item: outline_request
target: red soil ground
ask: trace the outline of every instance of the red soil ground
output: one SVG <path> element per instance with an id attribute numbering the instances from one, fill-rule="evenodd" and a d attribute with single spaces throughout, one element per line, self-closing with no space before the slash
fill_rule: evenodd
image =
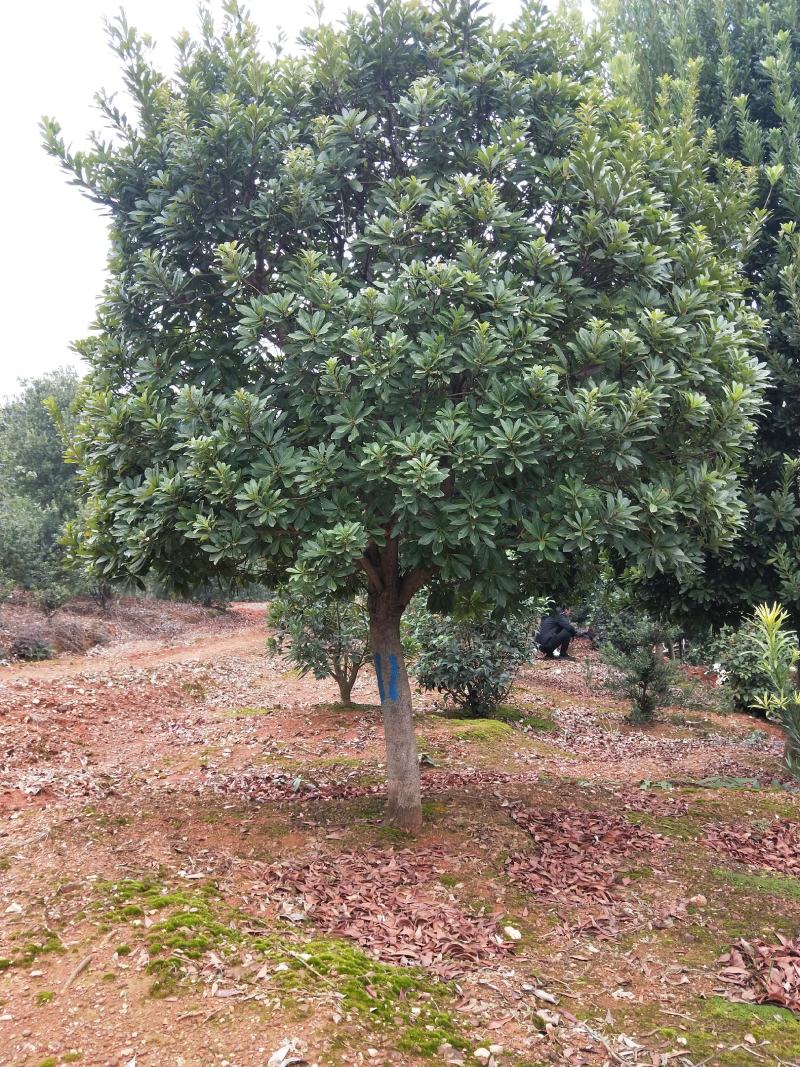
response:
<path id="1" fill-rule="evenodd" d="M 225 617 L 206 612 L 151 624 L 152 636 L 123 630 L 93 654 L 0 669 L 0 960 L 0 1066 L 25 1067 L 60 1064 L 248 1067 L 299 1064 L 679 1064 L 800 1063 L 800 1026 L 787 1013 L 728 1004 L 717 961 L 737 938 L 793 935 L 800 924 L 800 893 L 756 850 L 744 865 L 711 844 L 729 839 L 718 828 L 796 822 L 799 800 L 780 774 L 780 736 L 758 720 L 717 713 L 711 678 L 646 731 L 625 725 L 623 708 L 603 696 L 591 652 L 579 643 L 577 663 L 535 663 L 519 678 L 511 703 L 528 718 L 518 724 L 470 723 L 441 714 L 430 696 L 418 699 L 419 744 L 437 766 L 424 772 L 425 828 L 416 840 L 403 839 L 382 824 L 382 731 L 371 672 L 363 671 L 350 710 L 335 707 L 336 685 L 300 677 L 266 654 L 263 605 L 238 605 Z"/>

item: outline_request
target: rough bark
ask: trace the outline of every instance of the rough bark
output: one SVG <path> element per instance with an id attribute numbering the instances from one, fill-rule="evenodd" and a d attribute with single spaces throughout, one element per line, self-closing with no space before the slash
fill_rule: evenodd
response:
<path id="1" fill-rule="evenodd" d="M 343 706 L 348 707 L 352 706 L 352 691 L 354 680 L 350 678 L 339 675 L 335 675 L 336 680 L 339 688 L 340 696 L 340 702 Z"/>
<path id="2" fill-rule="evenodd" d="M 392 523 L 385 526 L 385 538 L 381 544 L 372 543 L 359 562 L 368 577 L 368 605 L 370 625 L 370 639 L 381 703 L 385 737 L 387 777 L 387 819 L 398 828 L 415 834 L 421 827 L 420 773 L 414 726 L 410 685 L 400 639 L 400 622 L 404 610 L 414 595 L 424 586 L 431 576 L 431 571 L 418 567 L 402 574 L 399 557 L 399 539 L 392 535 Z"/>
<path id="3" fill-rule="evenodd" d="M 387 819 L 394 826 L 413 833 L 421 828 L 420 772 L 413 717 L 410 685 L 400 640 L 400 620 L 403 610 L 398 604 L 390 605 L 385 596 L 375 596 L 374 610 L 370 610 L 370 628 L 376 675 L 380 695 L 385 737 L 387 777 Z"/>

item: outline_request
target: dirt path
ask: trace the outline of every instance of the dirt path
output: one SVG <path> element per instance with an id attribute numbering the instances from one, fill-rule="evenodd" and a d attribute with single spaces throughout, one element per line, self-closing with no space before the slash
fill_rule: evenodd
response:
<path id="1" fill-rule="evenodd" d="M 764 871 L 754 873 L 704 842 L 721 827 L 777 827 L 797 825 L 798 796 L 775 784 L 780 742 L 749 719 L 718 715 L 708 704 L 668 710 L 654 729 L 633 729 L 578 663 L 527 669 L 512 695 L 518 722 L 469 722 L 436 714 L 432 698 L 418 698 L 420 745 L 436 765 L 424 773 L 425 829 L 415 842 L 400 838 L 382 825 L 383 736 L 370 671 L 357 683 L 355 710 L 335 707 L 336 686 L 297 676 L 264 652 L 263 606 L 246 605 L 234 633 L 198 628 L 189 636 L 131 642 L 93 655 L 0 670 L 0 954 L 0 1066 L 55 1067 L 63 1063 L 136 1067 L 283 1067 L 290 1063 L 526 1067 L 616 1064 L 689 1067 L 800 1063 L 800 1025 L 787 1013 L 728 1004 L 716 959 L 738 938 L 791 936 L 800 924 L 800 890 L 768 865 L 793 856 L 791 844 L 763 854 Z"/>
<path id="2" fill-rule="evenodd" d="M 56 659 L 31 663 L 21 662 L 0 667 L 0 685 L 9 680 L 22 678 L 32 680 L 62 679 L 83 674 L 109 673 L 132 666 L 142 667 L 166 663 L 182 663 L 198 660 L 219 660 L 245 652 L 263 648 L 266 634 L 264 617 L 267 605 L 259 603 L 233 604 L 229 612 L 241 617 L 245 628 L 228 635 L 220 636 L 196 633 L 188 643 L 166 644 L 162 638 L 127 642 L 121 645 L 103 647 L 90 654 L 71 656 L 60 656 Z"/>

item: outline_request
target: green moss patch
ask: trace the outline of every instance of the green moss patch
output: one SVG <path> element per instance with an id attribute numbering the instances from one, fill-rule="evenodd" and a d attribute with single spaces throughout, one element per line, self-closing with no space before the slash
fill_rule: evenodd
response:
<path id="1" fill-rule="evenodd" d="M 355 1016 L 397 1051 L 432 1057 L 444 1041 L 462 1049 L 468 1047 L 449 1008 L 455 994 L 450 984 L 434 980 L 421 969 L 388 965 L 370 958 L 358 946 L 328 938 L 296 943 L 289 932 L 272 933 L 266 926 L 261 933 L 257 928 L 259 921 L 226 905 L 212 882 L 174 890 L 156 881 L 128 879 L 99 886 L 102 897 L 96 908 L 113 921 L 139 924 L 140 917 L 157 917 L 148 928 L 140 927 L 151 958 L 147 970 L 156 977 L 150 994 L 159 997 L 180 992 L 188 963 L 212 951 L 233 960 L 245 955 L 273 965 L 274 981 L 288 993 L 298 993 L 298 1008 L 304 1003 L 302 993 L 319 987 L 321 981 L 342 995 L 339 1011 L 346 1017 Z"/>
<path id="2" fill-rule="evenodd" d="M 0 958 L 0 971 L 7 970 L 13 967 L 30 967 L 36 959 L 44 955 L 55 953 L 63 953 L 65 949 L 58 935 L 47 927 L 43 927 L 19 934 L 15 939 L 18 946 L 10 958 Z"/>
<path id="3" fill-rule="evenodd" d="M 691 1049 L 702 1056 L 713 1056 L 713 1061 L 721 1067 L 739 1067 L 744 1061 L 741 1048 L 719 1049 L 718 1044 L 734 1046 L 742 1044 L 745 1034 L 751 1034 L 757 1041 L 756 1051 L 773 1063 L 778 1059 L 790 1062 L 796 1061 L 800 1042 L 800 1019 L 787 1009 L 769 1005 L 750 1005 L 731 1002 L 719 997 L 712 997 L 703 1003 L 699 1013 L 707 1028 L 706 1032 L 688 1035 Z"/>
<path id="4" fill-rule="evenodd" d="M 172 993 L 184 975 L 187 961 L 198 959 L 211 949 L 223 952 L 239 944 L 242 938 L 235 924 L 235 913 L 224 905 L 215 886 L 210 882 L 187 889 L 171 890 L 154 881 L 126 879 L 116 883 L 104 883 L 99 887 L 104 898 L 98 905 L 106 922 L 129 922 L 160 913 L 168 912 L 146 930 L 146 939 L 150 960 L 147 970 L 157 978 L 150 991 L 155 997 Z M 130 951 L 128 945 L 121 945 L 123 955 Z"/>
<path id="5" fill-rule="evenodd" d="M 249 706 L 244 706 L 228 710 L 223 713 L 225 718 L 231 718 L 236 719 L 254 717 L 263 717 L 271 715 L 281 710 L 280 708 Z"/>
<path id="6" fill-rule="evenodd" d="M 433 982 L 421 969 L 388 965 L 373 960 L 357 947 L 338 940 L 318 939 L 305 943 L 297 953 L 283 959 L 290 969 L 275 974 L 285 988 L 300 993 L 309 988 L 319 988 L 319 976 L 330 982 L 343 996 L 340 1010 L 346 1014 L 353 1013 L 380 1034 L 382 1040 L 397 1051 L 433 1057 L 442 1043 L 447 1042 L 457 1048 L 466 1049 L 468 1045 L 449 1009 L 454 993 L 449 984 Z M 274 955 L 274 944 L 268 941 L 264 950 Z"/>
<path id="7" fill-rule="evenodd" d="M 776 1006 L 742 1004 L 729 1001 L 722 997 L 715 996 L 682 1005 L 681 1026 L 666 1021 L 660 1011 L 661 1004 L 644 1004 L 620 1010 L 617 1025 L 633 1035 L 647 1033 L 673 1047 L 677 1037 L 685 1037 L 687 1062 L 706 1063 L 711 1067 L 741 1067 L 746 1063 L 795 1063 L 800 1042 L 800 1019 L 788 1010 Z M 745 1042 L 745 1035 L 752 1035 L 756 1043 Z M 756 1057 L 742 1050 L 755 1049 Z"/>
<path id="8" fill-rule="evenodd" d="M 180 687 L 182 692 L 196 700 L 204 700 L 206 697 L 206 689 L 202 682 L 195 680 L 186 680 L 182 682 Z"/>
<path id="9" fill-rule="evenodd" d="M 631 881 L 639 881 L 650 877 L 653 873 L 653 869 L 648 866 L 641 866 L 622 870 L 619 875 L 619 879 Z"/>
<path id="10" fill-rule="evenodd" d="M 716 869 L 713 874 L 722 881 L 743 890 L 765 893 L 784 899 L 790 899 L 800 901 L 800 879 L 791 876 L 773 875 L 765 875 L 735 872 L 722 869 Z"/>
<path id="11" fill-rule="evenodd" d="M 454 735 L 457 740 L 480 743 L 485 742 L 493 742 L 506 739 L 512 736 L 514 730 L 507 723 L 492 719 L 449 719 Z"/>
<path id="12" fill-rule="evenodd" d="M 545 732 L 556 730 L 556 724 L 552 718 L 533 714 L 505 705 L 501 705 L 496 710 L 494 718 L 502 722 L 521 728 Z"/>
<path id="13" fill-rule="evenodd" d="M 696 839 L 701 829 L 695 817 L 691 816 L 655 816 L 645 812 L 634 812 L 623 812 L 624 817 L 632 824 L 650 829 L 666 837 L 678 840 L 689 841 Z"/>

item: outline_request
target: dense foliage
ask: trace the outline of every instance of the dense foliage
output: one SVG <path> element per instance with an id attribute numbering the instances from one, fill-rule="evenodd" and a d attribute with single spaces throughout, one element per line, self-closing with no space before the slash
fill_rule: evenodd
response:
<path id="1" fill-rule="evenodd" d="M 772 376 L 766 417 L 760 421 L 757 442 L 745 459 L 747 520 L 733 548 L 708 553 L 704 570 L 685 577 L 679 588 L 664 579 L 647 585 L 650 598 L 664 610 L 671 610 L 693 628 L 708 612 L 716 622 L 736 622 L 762 600 L 780 599 L 790 611 L 796 628 L 800 623 L 800 575 L 796 563 L 800 547 L 800 232 L 796 229 L 800 205 L 800 33 L 800 11 L 796 0 L 619 0 L 606 6 L 619 50 L 615 70 L 641 104 L 648 120 L 657 126 L 673 120 L 674 101 L 696 98 L 696 129 L 699 135 L 710 126 L 720 152 L 751 168 L 759 205 L 759 223 L 745 252 L 751 292 L 767 325 L 766 356 Z"/>
<path id="2" fill-rule="evenodd" d="M 75 504 L 75 468 L 65 463 L 62 433 L 70 434 L 73 421 L 71 410 L 79 389 L 79 378 L 75 371 L 65 367 L 38 378 L 20 381 L 17 394 L 0 403 L 0 484 L 3 494 L 23 496 L 44 507 L 55 507 L 61 515 L 73 512 Z"/>
<path id="3" fill-rule="evenodd" d="M 725 626 L 711 643 L 709 653 L 712 662 L 719 673 L 722 694 L 726 704 L 732 710 L 751 713 L 761 694 L 773 691 L 772 682 L 764 664 L 758 640 L 759 633 L 756 621 L 747 618 L 739 627 Z"/>
<path id="4" fill-rule="evenodd" d="M 455 617 L 423 612 L 414 615 L 413 635 L 419 650 L 412 672 L 422 689 L 443 693 L 468 717 L 490 717 L 507 698 L 519 669 L 530 660 L 535 648 L 533 632 L 539 613 L 524 609 L 492 614 L 484 613 L 477 616 Z"/>
<path id="5" fill-rule="evenodd" d="M 56 505 L 43 506 L 22 494 L 7 495 L 0 490 L 0 588 L 7 590 L 18 588 L 43 592 L 52 590 L 65 580 L 62 550 L 58 540 L 64 521 Z"/>
<path id="6" fill-rule="evenodd" d="M 61 433 L 70 434 L 71 410 L 80 385 L 77 375 L 72 370 L 58 370 L 43 377 L 21 382 L 18 394 L 0 403 L 0 590 L 19 588 L 34 590 L 46 606 L 51 607 L 84 586 L 81 575 L 67 568 L 64 550 L 60 540 L 65 522 L 75 516 L 77 507 L 75 469 L 65 463 Z"/>
<path id="7" fill-rule="evenodd" d="M 604 679 L 604 685 L 610 692 L 631 702 L 629 718 L 632 723 L 643 724 L 651 722 L 658 707 L 669 703 L 676 672 L 674 663 L 665 657 L 664 645 L 674 639 L 674 630 L 658 621 L 642 614 L 627 613 L 608 622 L 601 646 L 601 661 L 612 670 Z"/>
<path id="8" fill-rule="evenodd" d="M 364 597 L 320 596 L 311 597 L 300 591 L 288 587 L 271 600 L 268 616 L 269 623 L 276 631 L 269 643 L 271 650 L 284 655 L 304 674 L 312 673 L 316 679 L 333 678 L 339 686 L 341 703 L 346 707 L 352 704 L 352 689 L 360 669 L 370 658 L 369 620 Z"/>
<path id="9" fill-rule="evenodd" d="M 800 686 L 798 686 L 797 665 L 800 660 L 797 633 L 785 628 L 790 617 L 788 612 L 776 603 L 772 605 L 762 604 L 755 610 L 756 643 L 761 656 L 762 666 L 770 681 L 770 688 L 763 691 L 755 702 L 755 706 L 766 712 L 768 716 L 782 725 L 786 731 L 786 741 L 784 749 L 784 763 L 795 778 L 800 779 Z"/>
<path id="10" fill-rule="evenodd" d="M 753 356 L 760 322 L 742 295 L 737 263 L 751 225 L 751 181 L 743 167 L 717 159 L 687 119 L 648 131 L 624 98 L 609 97 L 595 74 L 599 58 L 593 37 L 532 2 L 509 28 L 496 28 L 475 3 L 410 4 L 381 0 L 337 30 L 324 25 L 305 34 L 300 56 L 263 58 L 252 25 L 233 1 L 219 32 L 204 15 L 198 40 L 182 37 L 172 79 L 153 67 L 146 43 L 120 18 L 110 28 L 137 113 L 123 117 L 110 97 L 100 99 L 111 134 L 84 153 L 70 153 L 54 120 L 45 124 L 47 147 L 110 218 L 113 253 L 96 336 L 81 347 L 92 369 L 73 450 L 90 503 L 73 534 L 74 548 L 109 576 L 154 574 L 186 587 L 213 573 L 262 579 L 288 573 L 324 592 L 366 588 L 386 736 L 390 818 L 411 829 L 420 823 L 419 781 L 408 680 L 399 639 L 400 617 L 416 591 L 430 581 L 475 587 L 498 606 L 602 548 L 652 573 L 691 570 L 707 547 L 731 544 L 741 512 L 736 471 L 761 403 L 761 367 Z"/>

